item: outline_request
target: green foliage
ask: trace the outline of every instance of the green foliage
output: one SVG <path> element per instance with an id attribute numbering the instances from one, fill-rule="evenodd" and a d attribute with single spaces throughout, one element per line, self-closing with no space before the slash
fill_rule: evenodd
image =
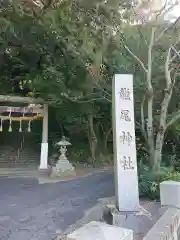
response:
<path id="1" fill-rule="evenodd" d="M 105 5 L 100 1 L 62 1 L 57 5 L 50 5 L 41 11 L 38 7 L 26 4 L 20 5 L 19 1 L 15 1 L 6 8 L 1 9 L 0 14 L 0 63 L 0 94 L 21 94 L 16 92 L 13 84 L 16 80 L 26 82 L 31 82 L 30 87 L 35 97 L 41 97 L 49 102 L 55 109 L 55 113 L 49 114 L 50 118 L 50 137 L 49 142 L 52 143 L 63 134 L 68 135 L 71 140 L 86 141 L 86 147 L 88 154 L 84 153 L 84 161 L 89 153 L 87 128 L 89 128 L 87 119 L 89 113 L 93 115 L 93 123 L 94 131 L 98 139 L 103 139 L 111 126 L 110 105 L 104 97 L 105 93 L 104 88 L 110 89 L 109 85 L 102 79 L 104 62 L 104 56 L 111 40 L 112 29 L 115 29 L 112 23 L 116 18 L 116 24 L 120 25 L 120 20 L 119 13 L 116 9 L 118 0 Z M 81 158 L 83 154 L 75 153 L 74 158 Z M 77 146 L 78 151 L 82 153 L 81 146 Z M 41 129 L 37 127 L 36 131 L 40 134 Z M 56 127 L 57 136 L 53 135 Z"/>
<path id="2" fill-rule="evenodd" d="M 175 171 L 180 172 L 180 158 L 176 156 L 173 158 L 173 159 L 172 163 Z"/>
<path id="3" fill-rule="evenodd" d="M 151 199 L 155 199 L 159 200 L 160 196 L 160 192 L 159 187 L 161 182 L 164 181 L 172 180 L 173 181 L 180 181 L 180 172 L 174 172 L 172 168 L 162 168 L 158 171 L 156 172 L 152 172 L 149 168 L 149 167 L 144 166 L 144 169 L 141 168 L 141 171 L 139 171 L 139 186 L 140 196 L 143 197 L 147 197 Z"/>
<path id="4" fill-rule="evenodd" d="M 86 161 L 90 154 L 90 146 L 93 140 L 97 139 L 97 156 L 103 156 L 104 152 L 111 153 L 111 147 L 106 136 L 110 136 L 111 128 L 111 94 L 112 76 L 116 73 L 130 73 L 134 75 L 135 108 L 136 122 L 140 124 L 140 106 L 146 86 L 144 79 L 146 77 L 138 63 L 128 55 L 123 45 L 124 41 L 143 62 L 147 64 L 147 46 L 150 36 L 150 24 L 140 28 L 123 24 L 119 9 L 128 11 L 133 1 L 124 1 L 112 0 L 106 1 L 100 0 L 92 1 L 84 0 L 74 1 L 68 0 L 66 1 L 47 1 L 51 4 L 44 4 L 42 9 L 36 6 L 23 4 L 23 6 L 17 1 L 0 11 L 0 94 L 20 94 L 15 92 L 13 82 L 17 79 L 26 82 L 30 82 L 29 86 L 35 97 L 40 97 L 49 101 L 54 113 L 49 113 L 50 119 L 50 144 L 57 140 L 63 135 L 67 135 L 74 142 L 82 142 L 71 148 L 71 156 L 73 161 Z M 162 60 L 164 60 L 164 53 L 158 45 L 153 60 L 153 86 L 155 86 L 154 109 L 155 121 L 159 122 L 159 109 L 163 94 L 164 78 L 162 74 Z M 147 149 L 140 132 L 137 144 L 139 162 L 147 163 Z M 178 100 L 178 91 L 173 94 L 173 103 L 170 108 L 171 113 L 176 111 L 174 104 Z M 171 130 L 177 137 L 179 130 L 178 122 Z M 167 35 L 162 44 L 163 49 L 166 49 L 168 41 Z M 91 129 L 88 119 L 89 115 L 93 116 Z M 123 37 L 119 35 L 114 36 L 114 31 L 123 33 Z M 41 129 L 36 126 L 36 132 L 40 134 Z M 148 113 L 145 108 L 145 119 Z"/>
<path id="5" fill-rule="evenodd" d="M 87 160 L 90 154 L 88 146 L 88 143 L 84 142 L 78 143 L 73 142 L 73 144 L 71 148 L 70 147 L 68 152 L 69 156 L 69 160 L 70 158 L 73 163 L 87 163 Z"/>

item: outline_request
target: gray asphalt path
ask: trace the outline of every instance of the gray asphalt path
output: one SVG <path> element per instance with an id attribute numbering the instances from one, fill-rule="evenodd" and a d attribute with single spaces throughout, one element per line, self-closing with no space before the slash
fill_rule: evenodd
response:
<path id="1" fill-rule="evenodd" d="M 109 197 L 113 196 L 114 191 L 113 186 L 113 179 L 112 174 L 105 172 L 103 173 L 95 174 L 91 176 L 80 178 L 72 181 L 55 183 L 56 184 L 47 184 L 39 185 L 37 180 L 29 179 L 16 179 L 0 178 L 0 240 L 50 240 L 55 239 L 58 233 L 67 229 L 71 225 L 83 217 L 85 211 L 89 209 L 95 205 L 99 198 Z"/>

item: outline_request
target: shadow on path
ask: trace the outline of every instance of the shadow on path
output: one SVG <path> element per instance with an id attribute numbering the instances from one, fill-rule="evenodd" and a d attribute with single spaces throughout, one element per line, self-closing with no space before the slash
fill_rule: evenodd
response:
<path id="1" fill-rule="evenodd" d="M 111 197 L 114 193 L 113 184 L 113 179 L 112 174 L 105 172 L 103 173 L 95 174 L 91 176 L 85 177 L 71 181 L 52 184 L 39 185 L 37 180 L 31 179 L 16 179 L 0 178 L 0 240 L 18 240 L 22 239 L 31 240 L 53 240 L 59 232 L 63 231 L 78 220 L 83 217 L 85 211 L 89 209 L 95 205 L 99 198 Z"/>

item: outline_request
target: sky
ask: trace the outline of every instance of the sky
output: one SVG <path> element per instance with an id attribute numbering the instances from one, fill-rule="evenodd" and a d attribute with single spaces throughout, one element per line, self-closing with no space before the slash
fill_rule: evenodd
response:
<path id="1" fill-rule="evenodd" d="M 141 2 L 145 2 L 143 4 L 144 7 L 142 8 L 144 13 L 153 11 L 154 13 L 162 10 L 163 7 L 166 6 L 166 9 L 171 8 L 171 11 L 167 11 L 169 12 L 165 15 L 165 19 L 168 20 L 172 20 L 172 18 L 175 19 L 180 16 L 180 0 L 145 0 L 141 0 Z"/>
<path id="2" fill-rule="evenodd" d="M 179 0 L 163 0 L 163 2 L 167 2 L 166 1 L 168 2 L 168 4 L 167 8 L 171 6 L 173 5 L 171 4 L 175 4 L 175 5 L 172 9 L 167 15 L 166 18 L 169 19 L 173 19 L 171 18 L 176 19 L 180 16 L 180 0 L 178 1 Z M 176 4 L 174 3 L 179 2 Z M 159 0 L 154 0 L 157 1 Z"/>
<path id="3" fill-rule="evenodd" d="M 163 10 L 169 11 L 164 15 L 164 19 L 172 21 L 176 19 L 180 16 L 180 0 L 140 0 L 140 15 L 145 16 L 151 15 L 152 11 L 154 14 L 152 15 L 159 15 L 159 12 L 165 11 Z M 166 6 L 165 8 L 164 10 L 164 6 Z M 171 10 L 168 10 L 169 9 Z"/>

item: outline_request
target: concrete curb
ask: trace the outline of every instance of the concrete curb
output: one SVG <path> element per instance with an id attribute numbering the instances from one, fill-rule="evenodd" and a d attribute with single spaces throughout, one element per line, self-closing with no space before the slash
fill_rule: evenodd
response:
<path id="1" fill-rule="evenodd" d="M 44 178 L 38 177 L 39 184 L 53 183 L 62 182 L 67 182 L 80 179 L 84 178 L 98 174 L 100 174 L 106 172 L 112 172 L 113 170 L 113 168 L 111 167 L 108 167 L 101 169 L 93 171 L 93 172 L 85 174 L 86 175 L 73 177 L 70 179 L 62 179 L 54 178 L 56 179 Z"/>
<path id="2" fill-rule="evenodd" d="M 22 172 L 21 169 L 19 169 L 16 171 L 7 171 L 7 168 L 6 171 L 4 173 L 0 173 L 0 178 L 4 178 L 15 179 L 19 178 L 24 179 L 22 178 L 30 179 L 34 179 L 38 181 L 38 184 L 51 184 L 61 182 L 67 182 L 75 180 L 81 179 L 95 175 L 108 172 L 113 172 L 113 167 L 105 167 L 101 169 L 94 169 L 94 171 L 90 172 L 80 176 L 76 176 L 69 179 L 52 178 L 48 177 L 38 174 L 38 170 L 37 172 L 32 171 L 34 170 L 26 171 Z"/>
<path id="3" fill-rule="evenodd" d="M 115 202 L 114 196 L 110 198 L 103 198 L 98 199 L 98 201 L 96 205 L 86 211 L 85 212 L 83 217 L 77 221 L 76 222 L 76 223 L 68 227 L 63 233 L 58 236 L 55 240 L 66 240 L 66 236 L 75 230 L 81 227 L 86 224 L 90 223 L 92 221 L 102 221 L 104 207 L 107 205 L 116 203 Z"/>

